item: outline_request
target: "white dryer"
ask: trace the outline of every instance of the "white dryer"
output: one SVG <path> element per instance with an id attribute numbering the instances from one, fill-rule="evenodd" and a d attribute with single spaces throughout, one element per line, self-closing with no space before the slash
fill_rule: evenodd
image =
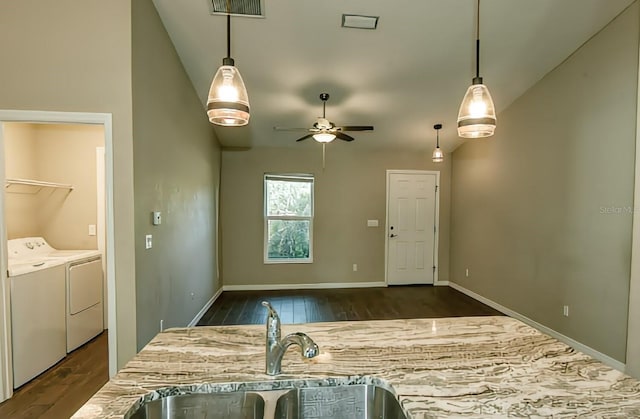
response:
<path id="1" fill-rule="evenodd" d="M 67 263 L 67 354 L 98 335 L 104 330 L 103 323 L 103 277 L 101 255 L 91 258 L 80 259 Z"/>

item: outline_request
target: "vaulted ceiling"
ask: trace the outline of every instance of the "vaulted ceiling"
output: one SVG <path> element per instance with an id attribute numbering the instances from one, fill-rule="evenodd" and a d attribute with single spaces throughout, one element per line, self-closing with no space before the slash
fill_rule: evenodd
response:
<path id="1" fill-rule="evenodd" d="M 375 131 L 353 133 L 356 147 L 391 147 L 431 150 L 435 143 L 434 123 L 442 123 L 441 146 L 449 152 L 461 144 L 455 129 L 458 107 L 475 71 L 475 0 L 265 0 L 265 18 L 232 17 L 232 56 L 247 85 L 251 107 L 251 117 L 248 127 L 215 129 L 224 147 L 310 147 L 314 142 L 295 143 L 299 133 L 273 131 L 274 126 L 308 127 L 323 113 L 319 93 L 327 92 L 331 94 L 326 117 L 339 125 L 375 125 Z M 493 97 L 498 112 L 503 110 L 623 11 L 634 0 L 482 0 L 481 5 L 481 74 Z M 210 0 L 154 0 L 155 5 L 204 107 L 212 78 L 226 53 L 226 17 L 210 14 Z M 341 28 L 342 14 L 352 14 L 380 16 L 377 30 Z"/>

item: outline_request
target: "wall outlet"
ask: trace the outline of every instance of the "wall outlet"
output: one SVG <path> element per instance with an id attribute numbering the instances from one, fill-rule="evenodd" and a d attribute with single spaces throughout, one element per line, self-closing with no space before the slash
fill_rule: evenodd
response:
<path id="1" fill-rule="evenodd" d="M 91 236 L 96 236 L 96 225 L 92 224 L 88 226 L 88 235 Z"/>
<path id="2" fill-rule="evenodd" d="M 164 329 L 163 324 L 163 319 L 161 319 L 160 322 L 160 331 L 161 333 Z"/>
<path id="3" fill-rule="evenodd" d="M 151 249 L 153 244 L 152 239 L 152 235 L 146 235 L 145 238 L 145 248 L 147 249 Z"/>
<path id="4" fill-rule="evenodd" d="M 190 294 L 191 300 L 195 300 L 195 293 L 191 292 Z"/>
<path id="5" fill-rule="evenodd" d="M 563 308 L 563 316 L 568 317 L 569 317 L 569 307 L 568 305 L 564 305 Z"/>
<path id="6" fill-rule="evenodd" d="M 358 266 L 357 264 L 353 264 L 353 268 L 352 266 L 354 272 L 356 272 L 358 270 Z"/>
<path id="7" fill-rule="evenodd" d="M 465 270 L 465 277 L 469 277 L 469 270 L 467 267 Z"/>

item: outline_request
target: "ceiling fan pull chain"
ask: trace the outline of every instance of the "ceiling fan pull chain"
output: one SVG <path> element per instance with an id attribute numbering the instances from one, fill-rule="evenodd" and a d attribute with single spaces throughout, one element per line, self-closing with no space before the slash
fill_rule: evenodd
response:
<path id="1" fill-rule="evenodd" d="M 325 152 L 326 148 L 326 143 L 322 143 L 322 166 L 323 172 L 325 168 L 326 156 Z"/>

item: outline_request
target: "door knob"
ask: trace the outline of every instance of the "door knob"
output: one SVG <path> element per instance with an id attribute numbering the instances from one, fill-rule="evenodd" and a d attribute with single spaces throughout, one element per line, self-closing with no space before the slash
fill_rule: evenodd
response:
<path id="1" fill-rule="evenodd" d="M 393 238 L 398 236 L 394 234 L 391 234 L 390 237 Z"/>

